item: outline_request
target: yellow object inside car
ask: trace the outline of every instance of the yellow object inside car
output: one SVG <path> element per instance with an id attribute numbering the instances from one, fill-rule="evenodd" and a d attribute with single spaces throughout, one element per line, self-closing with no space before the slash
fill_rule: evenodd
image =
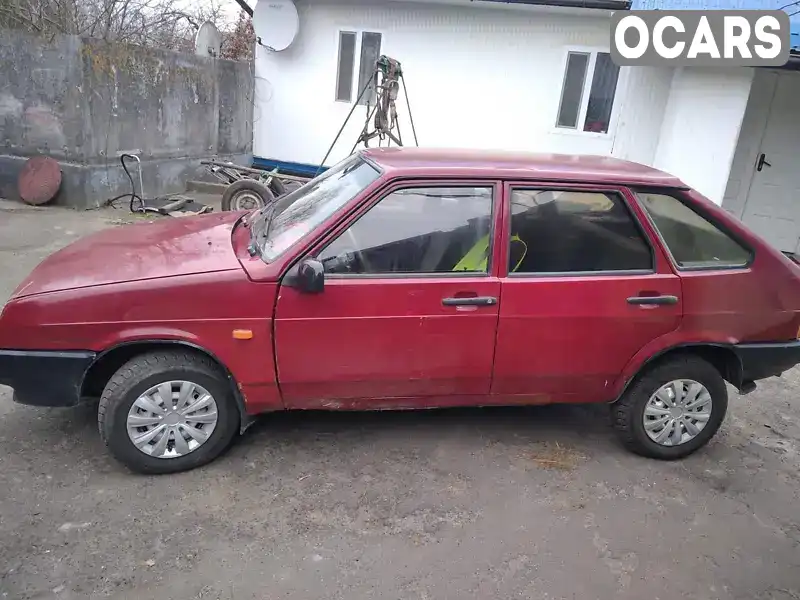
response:
<path id="1" fill-rule="evenodd" d="M 489 251 L 489 234 L 479 240 L 456 265 L 452 270 L 455 271 L 486 272 L 487 268 Z M 521 256 L 511 272 L 515 272 L 520 266 L 524 259 L 527 252 L 527 245 L 515 234 L 511 236 L 511 243 L 517 242 L 521 244 L 524 248 Z"/>

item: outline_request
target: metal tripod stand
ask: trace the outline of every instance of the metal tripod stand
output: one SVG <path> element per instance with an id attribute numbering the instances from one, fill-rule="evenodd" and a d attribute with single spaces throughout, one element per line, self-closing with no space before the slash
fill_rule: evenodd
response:
<path id="1" fill-rule="evenodd" d="M 403 146 L 402 137 L 399 126 L 396 102 L 401 84 L 404 94 L 415 145 L 419 146 L 401 64 L 395 59 L 382 55 L 376 62 L 376 67 L 372 75 L 364 86 L 333 141 L 321 163 L 317 175 L 327 160 L 360 102 L 373 83 L 375 84 L 376 100 L 375 104 L 371 109 L 367 103 L 367 116 L 361 133 L 349 153 L 351 156 L 359 144 L 363 143 L 365 147 L 369 147 L 370 141 L 377 137 L 379 147 L 386 139 L 389 146 L 392 142 L 399 146 Z M 370 131 L 370 122 L 374 127 Z"/>

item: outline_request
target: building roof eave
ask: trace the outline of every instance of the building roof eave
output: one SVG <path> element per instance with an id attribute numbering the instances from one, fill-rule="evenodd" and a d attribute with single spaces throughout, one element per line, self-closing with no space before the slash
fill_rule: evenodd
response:
<path id="1" fill-rule="evenodd" d="M 786 70 L 800 71 L 800 48 L 795 48 L 790 50 L 789 60 L 787 62 L 782 68 Z"/>

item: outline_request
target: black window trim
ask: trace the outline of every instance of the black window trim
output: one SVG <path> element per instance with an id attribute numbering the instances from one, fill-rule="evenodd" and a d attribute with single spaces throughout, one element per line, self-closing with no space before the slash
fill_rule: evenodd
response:
<path id="1" fill-rule="evenodd" d="M 646 269 L 579 271 L 529 273 L 514 273 L 510 272 L 508 263 L 504 265 L 506 278 L 519 279 L 543 279 L 557 277 L 575 278 L 601 276 L 611 277 L 618 276 L 639 276 L 657 274 L 657 270 L 655 249 L 651 240 L 629 203 L 622 188 L 582 187 L 575 187 L 565 186 L 563 182 L 554 182 L 554 186 L 541 183 L 531 184 L 523 184 L 513 183 L 508 186 L 508 207 L 509 212 L 508 225 L 506 233 L 507 243 L 507 248 L 510 249 L 512 219 L 511 204 L 511 193 L 516 189 L 554 191 L 565 191 L 610 194 L 614 194 L 620 198 L 636 229 L 649 251 L 650 255 L 651 269 Z"/>
<path id="2" fill-rule="evenodd" d="M 648 220 L 673 267 L 682 272 L 746 271 L 751 267 L 755 258 L 755 250 L 730 229 L 700 207 L 695 207 L 685 196 L 686 188 L 669 188 L 642 186 L 631 186 L 630 189 L 645 216 Z M 745 263 L 734 265 L 713 265 L 681 266 L 675 258 L 652 217 L 639 196 L 640 193 L 665 195 L 671 197 L 708 222 L 736 243 L 748 253 L 748 259 Z"/>
<path id="3" fill-rule="evenodd" d="M 483 272 L 457 271 L 428 272 L 386 273 L 324 273 L 325 279 L 339 280 L 346 279 L 426 279 L 441 278 L 454 279 L 477 278 L 491 278 L 494 259 L 494 246 L 496 237 L 495 224 L 499 208 L 498 197 L 502 189 L 502 183 L 495 179 L 460 181 L 456 180 L 432 179 L 427 182 L 423 178 L 406 180 L 400 178 L 389 182 L 389 187 L 376 191 L 377 199 L 368 201 L 365 210 L 336 235 L 332 236 L 326 240 L 309 255 L 318 258 L 320 254 L 385 198 L 397 191 L 418 188 L 444 187 L 455 188 L 473 188 L 484 187 L 491 190 L 491 205 L 489 235 L 489 252 L 487 256 L 487 270 Z"/>

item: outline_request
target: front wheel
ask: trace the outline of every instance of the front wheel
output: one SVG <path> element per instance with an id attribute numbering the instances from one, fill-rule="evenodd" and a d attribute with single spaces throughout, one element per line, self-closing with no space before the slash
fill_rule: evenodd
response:
<path id="1" fill-rule="evenodd" d="M 715 367 L 697 356 L 683 356 L 668 360 L 650 370 L 637 380 L 612 407 L 614 425 L 624 445 L 633 452 L 647 457 L 665 460 L 679 459 L 688 456 L 709 442 L 721 425 L 727 410 L 728 399 L 725 382 Z"/>
<path id="2" fill-rule="evenodd" d="M 159 351 L 135 356 L 117 371 L 106 385 L 99 404 L 98 423 L 101 436 L 113 456 L 135 472 L 155 474 L 184 471 L 198 467 L 215 459 L 231 444 L 239 425 L 239 413 L 226 377 L 208 357 L 184 351 Z"/>

